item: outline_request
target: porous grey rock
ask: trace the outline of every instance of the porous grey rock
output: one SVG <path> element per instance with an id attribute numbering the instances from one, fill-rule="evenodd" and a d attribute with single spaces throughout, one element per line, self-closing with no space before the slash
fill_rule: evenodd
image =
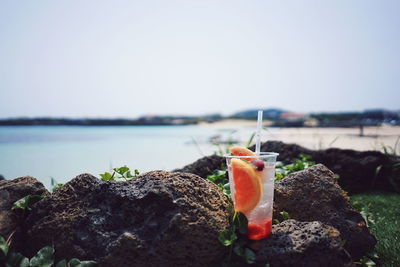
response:
<path id="1" fill-rule="evenodd" d="M 76 257 L 83 260 L 96 260 L 100 266 L 207 266 L 220 259 L 226 249 L 218 242 L 218 234 L 228 227 L 230 204 L 215 184 L 194 174 L 153 171 L 139 176 L 136 180 L 125 182 L 104 182 L 89 174 L 83 174 L 70 181 L 49 197 L 35 204 L 34 209 L 26 222 L 27 243 L 26 254 L 31 255 L 45 245 L 54 244 L 57 259 Z"/>
<path id="2" fill-rule="evenodd" d="M 282 266 L 293 266 L 316 267 L 324 266 L 329 267 L 335 267 L 352 266 L 352 260 L 349 254 L 342 246 L 343 241 L 340 237 L 339 231 L 332 227 L 317 221 L 309 222 L 301 222 L 291 219 L 274 226 L 270 237 L 259 242 L 256 249 L 256 262 L 258 266 L 264 266 L 269 263 L 271 267 Z"/>
<path id="3" fill-rule="evenodd" d="M 261 143 L 261 152 L 275 152 L 279 153 L 278 160 L 288 164 L 293 162 L 293 159 L 298 158 L 300 154 L 305 154 L 311 156 L 311 160 L 324 165 L 340 176 L 338 183 L 343 189 L 352 194 L 366 192 L 373 190 L 392 192 L 400 192 L 400 169 L 394 167 L 400 164 L 400 157 L 392 155 L 385 154 L 378 151 L 358 151 L 354 150 L 333 148 L 322 150 L 314 150 L 308 149 L 296 144 L 289 144 L 274 140 Z M 204 178 L 216 170 L 226 166 L 225 159 L 217 155 L 212 155 L 200 159 L 180 169 L 174 170 L 196 174 Z M 254 151 L 255 147 L 253 146 L 249 148 Z"/>
<path id="4" fill-rule="evenodd" d="M 183 169 L 177 169 L 173 171 L 176 172 L 183 172 L 195 174 L 201 177 L 205 178 L 216 170 L 221 169 L 226 167 L 226 162 L 225 158 L 217 155 L 210 155 L 212 156 L 207 156 L 200 159 L 182 168 Z"/>
<path id="5" fill-rule="evenodd" d="M 13 247 L 20 247 L 21 239 L 20 226 L 24 218 L 22 212 L 16 211 L 11 210 L 13 204 L 18 200 L 28 195 L 40 195 L 48 192 L 41 182 L 34 178 L 29 176 L 25 176 L 27 177 L 22 177 L 11 180 L 0 180 L 0 236 L 3 236 L 6 240 L 13 233 L 12 242 Z"/>
<path id="6" fill-rule="evenodd" d="M 311 150 L 295 144 L 287 144 L 280 141 L 268 141 L 261 144 L 261 151 L 267 152 L 271 151 L 279 153 L 278 160 L 287 163 L 291 163 L 294 158 L 298 158 L 300 154 L 306 154 L 311 156 L 311 160 L 323 164 L 340 176 L 338 182 L 341 187 L 350 193 L 359 193 L 374 190 L 393 192 L 400 192 L 400 169 L 393 167 L 397 164 L 400 164 L 400 157 L 392 155 L 385 154 L 378 151 L 359 151 L 348 149 L 331 148 L 323 150 Z M 249 149 L 254 149 L 254 145 L 253 147 Z"/>
<path id="7" fill-rule="evenodd" d="M 288 212 L 291 218 L 301 221 L 320 221 L 339 230 L 343 239 L 345 240 L 345 248 L 351 255 L 354 259 L 358 259 L 374 248 L 376 241 L 375 237 L 370 233 L 361 214 L 353 208 L 346 193 L 342 190 L 338 184 L 334 174 L 322 164 L 318 164 L 301 171 L 291 174 L 275 184 L 274 201 L 274 208 L 277 212 L 284 211 Z"/>
<path id="8" fill-rule="evenodd" d="M 271 140 L 260 144 L 261 145 L 260 150 L 263 152 L 274 152 L 279 153 L 278 160 L 283 162 L 287 164 L 292 162 L 294 158 L 298 158 L 300 154 L 304 154 L 312 156 L 313 155 L 315 151 L 313 150 L 308 149 L 296 144 L 288 144 L 281 141 L 277 141 Z M 255 145 L 254 145 L 248 149 L 255 151 Z"/>

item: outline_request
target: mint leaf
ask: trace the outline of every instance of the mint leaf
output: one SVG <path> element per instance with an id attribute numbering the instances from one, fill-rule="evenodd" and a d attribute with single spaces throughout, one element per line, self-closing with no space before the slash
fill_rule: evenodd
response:
<path id="1" fill-rule="evenodd" d="M 228 246 L 232 245 L 235 240 L 237 239 L 237 234 L 236 236 L 235 232 L 230 229 L 227 229 L 220 233 L 220 234 L 218 238 L 221 244 L 225 245 L 223 246 Z"/>
<path id="2" fill-rule="evenodd" d="M 30 266 L 37 267 L 35 266 L 42 267 L 50 267 L 53 265 L 54 261 L 53 256 L 54 252 L 54 248 L 49 246 L 46 246 L 39 250 L 35 256 L 30 260 Z"/>

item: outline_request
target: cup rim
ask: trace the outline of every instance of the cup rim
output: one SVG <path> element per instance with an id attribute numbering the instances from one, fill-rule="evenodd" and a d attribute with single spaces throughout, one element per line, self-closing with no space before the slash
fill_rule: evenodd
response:
<path id="1" fill-rule="evenodd" d="M 240 156 L 228 154 L 225 154 L 224 157 L 227 158 L 231 159 L 232 158 L 261 158 L 276 157 L 280 154 L 279 153 L 273 152 L 260 152 L 260 155 L 248 156 Z"/>

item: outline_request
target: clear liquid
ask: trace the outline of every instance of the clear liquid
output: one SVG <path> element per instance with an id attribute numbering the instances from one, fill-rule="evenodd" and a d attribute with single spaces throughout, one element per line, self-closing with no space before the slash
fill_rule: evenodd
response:
<path id="1" fill-rule="evenodd" d="M 256 240 L 267 237 L 270 234 L 272 225 L 273 203 L 274 188 L 275 166 L 275 162 L 264 162 L 265 166 L 263 170 L 258 172 L 262 181 L 262 196 L 258 204 L 250 211 L 244 214 L 248 220 L 249 229 L 248 238 Z M 228 167 L 230 186 L 231 192 L 231 196 L 234 202 L 235 188 L 232 169 L 228 159 Z"/>
<path id="2" fill-rule="evenodd" d="M 263 188 L 262 197 L 260 201 L 255 208 L 246 214 L 245 214 L 250 224 L 261 225 L 265 224 L 266 219 L 272 219 L 273 201 L 274 188 L 274 184 L 275 166 L 271 164 L 266 163 L 266 166 L 262 172 L 261 176 Z M 273 166 L 267 166 L 271 165 Z"/>

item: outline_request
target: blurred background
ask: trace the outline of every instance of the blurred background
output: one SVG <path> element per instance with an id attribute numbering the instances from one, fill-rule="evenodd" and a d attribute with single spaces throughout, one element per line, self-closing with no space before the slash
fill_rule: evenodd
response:
<path id="1" fill-rule="evenodd" d="M 83 172 L 97 174 L 125 165 L 143 172 L 156 169 L 170 170 L 181 167 L 205 155 L 220 153 L 231 143 L 246 144 L 255 130 L 256 109 L 264 109 L 264 128 L 261 140 L 279 140 L 315 149 L 334 147 L 400 153 L 400 66 L 400 30 L 399 1 L 274 1 L 11 1 L 0 1 L 0 174 L 8 179 L 26 175 L 34 176 L 49 186 L 51 178 L 63 183 Z"/>

